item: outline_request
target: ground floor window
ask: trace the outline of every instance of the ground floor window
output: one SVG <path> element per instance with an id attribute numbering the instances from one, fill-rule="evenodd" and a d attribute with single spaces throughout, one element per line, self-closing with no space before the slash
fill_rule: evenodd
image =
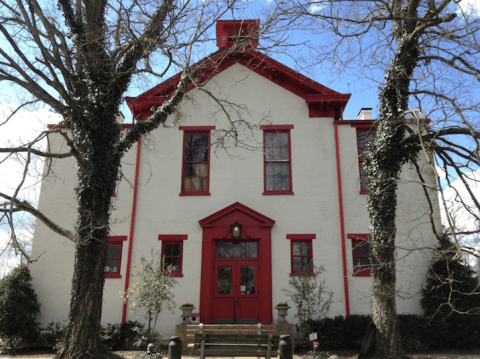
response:
<path id="1" fill-rule="evenodd" d="M 121 278 L 121 266 L 122 256 L 123 242 L 127 240 L 127 236 L 110 236 L 109 239 L 108 249 L 107 256 L 107 263 L 105 267 L 105 278 Z"/>
<path id="2" fill-rule="evenodd" d="M 313 274 L 313 259 L 312 244 L 312 240 L 316 238 L 316 234 L 287 234 L 287 239 L 291 239 L 291 277 L 302 273 Z"/>
<path id="3" fill-rule="evenodd" d="M 353 269 L 353 276 L 371 276 L 371 264 L 369 255 L 370 251 L 369 234 L 348 234 L 346 237 L 352 241 Z"/>
<path id="4" fill-rule="evenodd" d="M 164 269 L 170 269 L 173 276 L 182 277 L 183 275 L 182 269 L 183 265 L 183 249 L 184 245 L 183 241 L 187 239 L 189 235 L 159 235 L 159 238 L 162 242 L 162 257 Z"/>

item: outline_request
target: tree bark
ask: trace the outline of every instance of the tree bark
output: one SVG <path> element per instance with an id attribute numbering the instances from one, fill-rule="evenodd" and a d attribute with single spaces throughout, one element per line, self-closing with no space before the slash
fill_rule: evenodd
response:
<path id="1" fill-rule="evenodd" d="M 366 358 L 403 358 L 405 354 L 400 342 L 400 334 L 395 300 L 396 290 L 395 242 L 396 232 L 397 182 L 403 165 L 415 154 L 404 140 L 406 131 L 405 127 L 404 114 L 408 109 L 409 88 L 410 80 L 416 65 L 415 60 L 418 56 L 418 39 L 414 39 L 406 46 L 400 41 L 398 51 L 386 75 L 386 82 L 380 93 L 380 112 L 377 122 L 377 127 L 375 139 L 368 149 L 365 160 L 366 170 L 370 180 L 368 206 L 370 218 L 371 240 L 370 254 L 373 276 L 373 285 L 372 290 L 373 298 L 372 318 L 376 328 L 376 337 L 374 349 Z"/>

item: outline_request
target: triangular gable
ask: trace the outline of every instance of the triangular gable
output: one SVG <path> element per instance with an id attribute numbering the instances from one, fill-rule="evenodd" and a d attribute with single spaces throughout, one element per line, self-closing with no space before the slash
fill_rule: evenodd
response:
<path id="1" fill-rule="evenodd" d="M 236 219 L 240 213 L 244 219 L 244 220 L 239 223 L 243 225 L 255 223 L 256 226 L 263 227 L 271 227 L 275 224 L 275 220 L 272 219 L 242 204 L 238 202 L 236 202 L 231 205 L 226 207 L 223 209 L 210 215 L 199 221 L 201 227 L 204 228 L 213 227 L 217 225 L 225 226 L 231 224 L 229 218 L 234 213 Z M 249 218 L 246 222 L 250 223 L 245 223 L 245 219 Z"/>
<path id="2" fill-rule="evenodd" d="M 231 49 L 222 48 L 192 66 L 195 71 L 195 81 L 199 84 L 203 84 L 216 75 L 224 71 L 236 63 L 240 64 L 302 98 L 306 101 L 309 108 L 310 117 L 333 117 L 337 120 L 341 118 L 345 107 L 351 95 L 347 94 L 342 94 L 326 87 L 304 76 L 271 58 L 254 50 L 232 53 Z M 126 97 L 127 104 L 137 120 L 145 120 L 151 113 L 151 108 L 160 106 L 169 98 L 176 89 L 182 75 L 181 72 L 137 97 Z M 190 83 L 186 88 L 187 92 L 194 88 L 194 84 Z"/>

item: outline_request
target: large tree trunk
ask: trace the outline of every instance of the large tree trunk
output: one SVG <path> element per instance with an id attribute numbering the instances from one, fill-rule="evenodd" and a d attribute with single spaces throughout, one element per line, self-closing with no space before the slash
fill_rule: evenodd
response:
<path id="1" fill-rule="evenodd" d="M 399 43 L 399 49 L 391 66 L 386 75 L 386 82 L 380 93 L 380 112 L 377 122 L 377 129 L 375 139 L 369 148 L 366 157 L 366 171 L 370 178 L 368 206 L 371 228 L 371 257 L 373 277 L 373 301 L 372 316 L 376 329 L 375 346 L 367 358 L 404 358 L 404 351 L 400 343 L 400 335 L 395 301 L 396 289 L 395 242 L 396 231 L 397 181 L 404 163 L 408 161 L 412 153 L 405 143 L 405 127 L 404 113 L 408 108 L 408 100 L 410 79 L 416 64 L 415 58 L 418 53 L 418 42 L 412 41 L 408 49 L 404 48 Z"/>
<path id="2" fill-rule="evenodd" d="M 76 146 L 85 161 L 78 169 L 79 184 L 76 189 L 78 204 L 77 236 L 76 241 L 74 271 L 70 307 L 68 332 L 63 350 L 59 353 L 58 358 L 96 358 L 108 356 L 108 351 L 102 346 L 100 338 L 103 290 L 104 286 L 104 271 L 107 255 L 111 198 L 114 189 L 120 162 L 119 157 L 115 150 L 115 145 L 119 135 L 119 127 L 115 119 L 116 110 L 105 109 L 105 113 L 90 116 L 81 120 L 77 119 L 77 123 L 87 124 L 82 129 L 80 126 L 72 130 Z M 88 138 L 90 141 L 82 141 L 81 138 Z M 91 119 L 102 119 L 96 121 Z"/>

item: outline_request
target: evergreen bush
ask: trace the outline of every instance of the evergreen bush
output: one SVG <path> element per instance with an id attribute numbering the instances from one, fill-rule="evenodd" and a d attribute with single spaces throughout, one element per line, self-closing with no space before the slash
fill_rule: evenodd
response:
<path id="1" fill-rule="evenodd" d="M 0 338 L 4 344 L 6 349 L 15 353 L 18 349 L 31 345 L 36 339 L 38 335 L 38 324 L 35 319 L 40 310 L 36 295 L 31 284 L 31 277 L 29 269 L 26 265 L 21 265 L 10 271 L 12 272 L 0 280 Z"/>
<path id="2" fill-rule="evenodd" d="M 430 317 L 437 321 L 449 320 L 452 325 L 457 321 L 460 314 L 479 314 L 480 304 L 480 293 L 479 282 L 474 270 L 468 264 L 464 259 L 454 259 L 458 251 L 447 235 L 441 235 L 439 247 L 435 250 L 435 255 L 438 259 L 433 262 L 428 271 L 426 285 L 422 292 L 423 297 L 421 303 L 425 316 Z"/>

